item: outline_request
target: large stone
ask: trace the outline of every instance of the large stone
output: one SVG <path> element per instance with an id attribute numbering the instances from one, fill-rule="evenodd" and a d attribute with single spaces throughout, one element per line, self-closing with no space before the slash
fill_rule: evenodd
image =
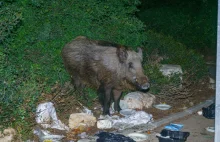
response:
<path id="1" fill-rule="evenodd" d="M 174 74 L 180 74 L 180 76 L 183 72 L 182 69 L 180 65 L 173 65 L 167 64 L 163 64 L 162 66 L 161 64 L 160 70 L 164 76 L 166 76 L 170 77 Z M 180 77 L 181 79 L 182 81 L 182 77 Z"/>
<path id="2" fill-rule="evenodd" d="M 155 97 L 155 96 L 149 93 L 135 92 L 130 92 L 132 93 L 128 93 L 124 98 L 124 100 L 128 108 L 133 109 L 143 109 L 145 106 L 145 108 L 149 108 L 152 107 L 153 103 L 154 103 L 156 98 Z"/>
<path id="3" fill-rule="evenodd" d="M 214 79 L 210 77 L 209 78 L 209 88 L 215 90 L 216 88 L 216 84 Z"/>
<path id="4" fill-rule="evenodd" d="M 0 131 L 0 142 L 12 142 L 16 136 L 16 131 L 12 128 L 8 128 L 4 130 L 2 134 Z"/>
<path id="5" fill-rule="evenodd" d="M 88 126 L 86 127 L 94 126 L 96 122 L 96 118 L 94 116 L 84 113 L 73 113 L 75 114 L 71 114 L 69 120 L 69 128 L 71 129 L 79 127 L 81 125 Z"/>

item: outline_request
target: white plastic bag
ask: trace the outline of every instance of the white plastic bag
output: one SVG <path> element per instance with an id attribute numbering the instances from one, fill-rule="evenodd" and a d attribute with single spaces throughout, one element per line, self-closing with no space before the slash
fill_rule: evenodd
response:
<path id="1" fill-rule="evenodd" d="M 53 142 L 59 142 L 66 136 L 60 135 L 54 135 L 49 132 L 50 131 L 44 130 L 39 129 L 41 128 L 36 128 L 33 133 L 38 136 L 40 142 L 45 142 L 43 141 L 49 140 Z"/>
<path id="2" fill-rule="evenodd" d="M 152 121 L 153 121 L 152 115 L 147 113 L 143 111 L 135 111 L 135 113 L 134 113 L 129 116 L 127 116 L 123 118 L 115 117 L 116 116 L 109 117 L 111 116 L 100 117 L 103 119 L 97 121 L 97 127 L 100 129 L 107 129 L 114 128 L 122 130 L 127 128 L 131 128 L 131 127 L 143 124 L 146 124 Z"/>
<path id="3" fill-rule="evenodd" d="M 69 130 L 69 128 L 58 119 L 57 116 L 56 111 L 54 107 L 52 102 L 47 102 L 45 103 L 39 104 L 36 111 L 36 122 L 42 126 L 44 128 L 53 128 L 61 130 Z"/>
<path id="4" fill-rule="evenodd" d="M 152 115 L 147 113 L 143 111 L 135 111 L 137 112 L 127 117 L 121 118 L 117 120 L 113 120 L 113 128 L 119 129 L 122 130 L 127 128 L 131 128 L 131 127 L 143 124 L 146 124 L 152 121 L 153 121 Z"/>

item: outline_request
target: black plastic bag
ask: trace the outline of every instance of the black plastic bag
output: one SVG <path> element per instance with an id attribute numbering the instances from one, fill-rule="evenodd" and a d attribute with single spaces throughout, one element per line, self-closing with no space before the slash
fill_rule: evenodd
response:
<path id="1" fill-rule="evenodd" d="M 186 141 L 188 136 L 191 134 L 189 132 L 175 131 L 174 131 L 163 129 L 160 134 L 162 134 L 160 135 L 164 137 L 168 136 L 173 139 L 183 140 Z"/>
<path id="2" fill-rule="evenodd" d="M 161 135 L 156 137 L 159 139 L 159 142 L 184 142 L 188 139 L 186 138 L 191 134 L 188 132 L 176 131 L 166 130 L 168 129 L 163 129 L 160 134 Z"/>
<path id="3" fill-rule="evenodd" d="M 215 119 L 215 103 L 212 104 L 206 108 L 202 108 L 203 114 L 203 116 L 209 119 Z"/>
<path id="4" fill-rule="evenodd" d="M 129 137 L 127 137 L 123 135 L 119 134 L 115 134 L 107 132 L 101 132 L 95 135 L 99 137 L 96 141 L 97 142 L 135 142 L 134 140 Z"/>

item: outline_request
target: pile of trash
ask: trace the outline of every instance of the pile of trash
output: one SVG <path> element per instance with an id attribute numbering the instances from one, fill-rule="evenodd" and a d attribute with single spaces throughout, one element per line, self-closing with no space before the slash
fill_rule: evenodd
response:
<path id="1" fill-rule="evenodd" d="M 124 100 L 121 100 L 120 105 L 122 109 L 119 113 L 124 117 L 120 117 L 117 115 L 107 116 L 101 116 L 97 119 L 93 115 L 92 111 L 85 107 L 84 108 L 81 113 L 77 113 L 71 114 L 69 118 L 69 122 L 68 127 L 58 119 L 54 106 L 52 102 L 46 102 L 38 105 L 36 113 L 36 122 L 41 126 L 34 129 L 34 134 L 38 136 L 40 142 L 45 142 L 43 141 L 49 140 L 53 142 L 59 142 L 66 136 L 62 135 L 56 135 L 47 130 L 48 128 L 61 130 L 66 132 L 68 137 L 72 140 L 85 139 L 91 139 L 99 141 L 105 139 L 109 139 L 110 141 L 114 139 L 126 139 L 131 142 L 134 141 L 132 138 L 127 137 L 116 134 L 105 132 L 99 132 L 94 136 L 89 136 L 86 132 L 90 131 L 90 128 L 96 125 L 98 129 L 109 129 L 113 128 L 116 129 L 121 130 L 134 127 L 139 125 L 151 123 L 153 119 L 152 115 L 140 110 L 144 108 L 150 108 L 155 101 L 155 96 L 148 94 L 136 92 L 132 92 L 134 93 L 130 93 L 124 97 Z M 112 106 L 112 108 L 112 114 L 114 111 Z M 114 104 L 111 105 L 114 106 Z"/>

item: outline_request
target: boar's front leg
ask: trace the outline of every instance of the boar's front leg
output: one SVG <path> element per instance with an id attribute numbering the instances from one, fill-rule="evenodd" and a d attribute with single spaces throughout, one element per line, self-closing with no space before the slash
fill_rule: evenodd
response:
<path id="1" fill-rule="evenodd" d="M 119 112 L 121 109 L 119 103 L 120 105 L 120 100 L 122 92 L 122 91 L 114 89 L 113 92 L 114 106 L 114 110 Z"/>
<path id="2" fill-rule="evenodd" d="M 104 100 L 103 113 L 104 115 L 108 115 L 106 114 L 110 115 L 110 111 L 109 110 L 111 101 L 111 97 L 112 89 L 111 88 L 107 88 L 105 91 L 105 95 L 104 98 L 105 96 Z"/>
<path id="3" fill-rule="evenodd" d="M 99 100 L 103 108 L 103 115 L 108 115 L 106 114 L 110 115 L 110 111 L 109 111 L 111 99 L 112 89 L 111 87 L 107 85 L 101 84 L 99 87 L 98 92 Z"/>

